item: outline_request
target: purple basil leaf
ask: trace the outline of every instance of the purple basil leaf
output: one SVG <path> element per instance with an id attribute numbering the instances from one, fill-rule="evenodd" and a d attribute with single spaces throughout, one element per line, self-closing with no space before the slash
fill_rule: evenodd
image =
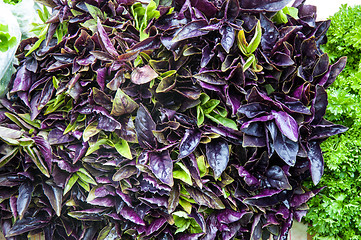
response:
<path id="1" fill-rule="evenodd" d="M 60 188 L 52 184 L 48 184 L 44 183 L 42 184 L 44 193 L 47 197 L 48 198 L 51 205 L 58 217 L 59 216 L 60 218 L 61 213 L 63 197 L 63 189 Z"/>
<path id="2" fill-rule="evenodd" d="M 238 16 L 240 11 L 240 8 L 239 1 L 235 0 L 229 0 L 225 2 L 227 3 L 226 4 L 225 15 L 228 21 L 231 22 L 235 20 Z"/>
<path id="3" fill-rule="evenodd" d="M 135 121 L 135 130 L 137 134 L 138 142 L 141 147 L 146 149 L 149 148 L 156 148 L 157 144 L 153 131 L 156 130 L 156 125 L 147 109 L 141 104 L 140 104 Z"/>
<path id="4" fill-rule="evenodd" d="M 201 29 L 202 27 L 206 27 L 208 25 L 207 21 L 203 20 L 197 20 L 189 23 L 184 26 L 180 30 L 174 37 L 172 41 L 176 42 L 190 38 L 193 38 L 198 37 L 204 35 L 208 33 L 208 31 L 202 31 Z"/>
<path id="5" fill-rule="evenodd" d="M 101 221 L 104 217 L 103 218 L 104 209 L 96 208 L 91 208 L 86 210 L 74 211 L 68 212 L 68 215 L 72 217 L 81 221 Z"/>
<path id="6" fill-rule="evenodd" d="M 348 128 L 341 125 L 331 124 L 327 124 L 329 125 L 320 125 L 312 126 L 312 131 L 311 135 L 310 140 L 324 139 L 328 137 L 346 132 L 348 129 Z"/>
<path id="7" fill-rule="evenodd" d="M 181 159 L 186 157 L 194 151 L 198 145 L 200 141 L 201 137 L 201 133 L 199 130 L 195 129 L 186 129 L 186 131 L 182 140 L 179 147 L 179 152 L 178 159 Z"/>
<path id="8" fill-rule="evenodd" d="M 200 237 L 204 234 L 202 233 L 192 233 L 194 234 L 180 233 L 182 234 L 178 234 L 176 238 L 178 240 L 196 240 L 200 239 Z"/>
<path id="9" fill-rule="evenodd" d="M 195 208 L 192 208 L 191 214 L 188 215 L 188 216 L 193 218 L 198 224 L 201 228 L 203 232 L 206 232 L 206 223 L 204 218 L 202 214 L 198 212 Z"/>
<path id="10" fill-rule="evenodd" d="M 26 69 L 25 65 L 23 65 L 17 72 L 14 81 L 13 88 L 11 89 L 11 93 L 17 92 L 20 91 L 28 91 L 33 82 L 32 75 L 32 73 Z"/>
<path id="11" fill-rule="evenodd" d="M 311 112 L 313 109 L 314 114 L 314 118 L 312 122 L 313 125 L 316 125 L 320 123 L 326 112 L 326 108 L 328 104 L 327 93 L 323 87 L 319 85 L 316 86 L 315 97 L 312 103 Z"/>
<path id="12" fill-rule="evenodd" d="M 291 207 L 299 207 L 304 204 L 308 202 L 311 198 L 320 192 L 321 190 L 325 188 L 326 187 L 321 187 L 323 188 L 316 189 L 312 191 L 309 191 L 305 193 L 299 194 L 294 194 L 290 202 Z"/>
<path id="13" fill-rule="evenodd" d="M 46 217 L 39 215 L 35 216 L 25 216 L 24 218 L 17 220 L 13 226 L 9 231 L 6 236 L 8 238 L 16 236 L 30 231 L 42 228 L 47 225 L 48 225 L 50 220 Z"/>
<path id="14" fill-rule="evenodd" d="M 293 65 L 295 63 L 291 58 L 290 56 L 284 53 L 280 52 L 276 52 L 272 57 L 272 61 L 276 66 L 287 67 Z"/>
<path id="15" fill-rule="evenodd" d="M 121 167 L 113 176 L 112 181 L 121 181 L 122 179 L 126 179 L 130 177 L 138 172 L 138 170 L 135 166 L 128 165 Z"/>
<path id="16" fill-rule="evenodd" d="M 183 162 L 191 174 L 191 176 L 197 185 L 198 187 L 202 188 L 202 183 L 200 175 L 200 172 L 198 166 L 197 161 L 194 155 L 195 154 L 190 154 L 192 155 L 189 155 L 188 159 L 183 159 Z"/>
<path id="17" fill-rule="evenodd" d="M 240 220 L 241 219 L 246 215 L 246 216 L 250 214 L 250 212 L 242 211 L 236 211 L 228 209 L 224 209 L 226 210 L 222 210 L 217 216 L 218 223 L 219 222 L 225 224 L 229 224 Z"/>
<path id="18" fill-rule="evenodd" d="M 49 170 L 50 169 L 52 168 L 52 157 L 53 159 L 52 153 L 52 149 L 48 141 L 47 141 L 41 136 L 35 136 L 31 138 L 34 140 L 37 147 L 40 151 L 42 155 L 42 156 L 45 161 Z"/>
<path id="19" fill-rule="evenodd" d="M 219 31 L 222 36 L 221 43 L 222 46 L 227 53 L 229 53 L 234 43 L 235 39 L 235 31 L 232 27 L 227 24 L 226 24 L 222 26 Z"/>
<path id="20" fill-rule="evenodd" d="M 153 233 L 157 231 L 165 224 L 167 220 L 163 217 L 159 218 L 150 223 L 148 227 L 146 229 L 146 236 L 148 236 Z"/>
<path id="21" fill-rule="evenodd" d="M 313 183 L 316 185 L 318 184 L 323 174 L 324 168 L 324 163 L 321 149 L 320 144 L 319 142 L 312 141 L 308 143 L 308 149 L 307 153 L 309 161 L 309 166 Z"/>
<path id="22" fill-rule="evenodd" d="M 145 223 L 133 209 L 127 206 L 124 206 L 122 210 L 120 211 L 120 215 L 124 218 L 130 221 L 139 225 L 145 226 Z"/>
<path id="23" fill-rule="evenodd" d="M 190 195 L 192 199 L 196 201 L 199 205 L 208 206 L 209 208 L 216 209 L 224 209 L 225 207 L 222 201 L 213 193 L 204 189 L 202 190 L 197 189 L 192 187 L 186 187 L 187 191 Z"/>
<path id="24" fill-rule="evenodd" d="M 291 140 L 295 142 L 299 141 L 298 140 L 298 125 L 294 118 L 285 112 L 279 111 L 281 112 L 277 112 L 272 110 L 271 113 L 274 116 L 275 122 L 277 126 L 281 133 Z"/>
<path id="25" fill-rule="evenodd" d="M 62 134 L 64 133 L 60 130 L 58 129 L 54 129 L 52 130 L 51 130 L 48 136 L 48 141 L 50 145 L 58 145 L 71 142 L 74 140 L 75 140 L 75 138 L 69 134 Z"/>
<path id="26" fill-rule="evenodd" d="M 281 158 L 290 166 L 294 166 L 296 162 L 296 158 L 298 151 L 299 147 L 298 142 L 295 142 L 286 137 L 278 131 L 278 130 L 275 123 L 269 122 L 267 124 L 267 128 L 270 133 L 271 137 L 273 141 L 273 145 L 275 150 L 279 156 Z"/>
<path id="27" fill-rule="evenodd" d="M 239 176 L 243 178 L 245 182 L 248 186 L 257 186 L 261 183 L 260 182 L 257 178 L 252 175 L 242 166 L 235 166 L 235 167 L 238 171 Z"/>
<path id="28" fill-rule="evenodd" d="M 291 0 L 244 0 L 240 2 L 240 6 L 242 9 L 257 10 L 261 10 L 273 12 L 279 11 L 284 8 L 287 4 L 291 2 Z"/>
<path id="29" fill-rule="evenodd" d="M 223 140 L 214 139 L 209 143 L 206 146 L 206 152 L 207 160 L 214 173 L 214 178 L 217 179 L 221 176 L 222 173 L 226 168 L 228 164 L 229 158 L 229 148 L 227 142 Z"/>
<path id="30" fill-rule="evenodd" d="M 284 172 L 281 167 L 274 165 L 276 166 L 271 166 L 267 171 L 265 175 L 267 176 L 268 180 L 272 187 L 279 189 L 285 190 L 283 189 L 291 190 L 292 188 L 285 173 Z"/>
<path id="31" fill-rule="evenodd" d="M 154 79 L 158 77 L 158 74 L 148 65 L 146 65 L 142 67 L 138 67 L 134 70 L 133 71 L 131 75 L 131 81 L 135 84 L 139 85 L 143 84 L 148 83 Z"/>
<path id="32" fill-rule="evenodd" d="M 204 240 L 215 240 L 217 235 L 218 229 L 218 222 L 215 214 L 211 214 L 206 221 L 207 225 L 207 230 L 205 236 L 201 239 Z"/>
<path id="33" fill-rule="evenodd" d="M 249 198 L 247 198 L 243 201 L 247 204 L 262 207 L 271 206 L 277 203 L 286 199 L 286 192 L 281 190 L 266 189 L 257 195 Z"/>
<path id="34" fill-rule="evenodd" d="M 19 188 L 19 194 L 17 200 L 17 209 L 19 216 L 20 220 L 21 219 L 25 216 L 24 215 L 26 212 L 32 198 L 32 194 L 34 190 L 34 187 L 31 181 L 26 181 L 22 183 Z"/>
<path id="35" fill-rule="evenodd" d="M 97 20 L 97 25 L 98 35 L 100 39 L 100 41 L 103 47 L 103 50 L 107 51 L 108 53 L 114 57 L 120 56 L 119 55 L 117 51 L 113 45 L 102 25 L 99 18 Z"/>
<path id="36" fill-rule="evenodd" d="M 164 151 L 162 152 L 153 152 L 149 153 L 149 164 L 150 168 L 156 177 L 162 182 L 170 186 L 173 186 L 173 163 L 172 159 L 171 159 L 168 151 Z"/>
<path id="37" fill-rule="evenodd" d="M 347 59 L 347 57 L 341 57 L 336 63 L 330 66 L 328 73 L 324 75 L 324 76 L 320 81 L 320 85 L 324 86 L 325 89 L 327 89 L 335 80 L 338 75 L 339 75 L 346 65 Z"/>

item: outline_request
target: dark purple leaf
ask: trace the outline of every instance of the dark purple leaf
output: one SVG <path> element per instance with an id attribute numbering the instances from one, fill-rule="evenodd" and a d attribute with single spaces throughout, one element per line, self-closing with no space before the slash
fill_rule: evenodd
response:
<path id="1" fill-rule="evenodd" d="M 74 211 L 68 212 L 68 215 L 72 217 L 81 221 L 101 221 L 104 217 L 103 218 L 104 209 L 96 208 L 92 208 L 90 209 L 82 210 L 78 211 Z"/>
<path id="2" fill-rule="evenodd" d="M 51 130 L 48 136 L 48 141 L 50 145 L 58 145 L 71 142 L 74 140 L 75 140 L 75 138 L 69 134 L 62 134 L 64 133 L 60 130 L 58 129 L 54 129 L 52 130 Z"/>
<path id="3" fill-rule="evenodd" d="M 153 152 L 149 153 L 149 164 L 150 168 L 156 177 L 162 182 L 170 186 L 173 186 L 173 163 L 172 159 L 171 159 L 168 151 L 164 151 L 162 152 Z"/>
<path id="4" fill-rule="evenodd" d="M 273 188 L 280 189 L 285 190 L 283 189 L 291 190 L 292 188 L 285 173 L 284 172 L 281 167 L 274 165 L 275 166 L 271 166 L 267 171 L 265 175 L 267 176 L 269 182 Z"/>
<path id="5" fill-rule="evenodd" d="M 206 146 L 206 152 L 207 160 L 210 166 L 213 170 L 215 179 L 218 179 L 226 168 L 228 164 L 229 158 L 229 147 L 226 141 L 214 139 L 209 143 Z"/>
<path id="6" fill-rule="evenodd" d="M 201 228 L 203 232 L 206 232 L 206 223 L 204 218 L 202 214 L 198 212 L 195 208 L 192 208 L 191 214 L 188 215 L 188 216 L 193 218 L 198 224 Z"/>
<path id="7" fill-rule="evenodd" d="M 147 109 L 141 104 L 140 104 L 135 121 L 135 130 L 137 134 L 138 142 L 141 147 L 146 149 L 149 148 L 155 148 L 157 147 L 157 143 L 154 134 L 153 136 L 153 131 L 156 130 L 156 125 Z"/>
<path id="8" fill-rule="evenodd" d="M 232 27 L 227 24 L 226 24 L 221 27 L 220 32 L 222 36 L 221 43 L 222 46 L 227 53 L 229 53 L 234 43 L 235 39 L 235 31 Z"/>
<path id="9" fill-rule="evenodd" d="M 228 209 L 224 209 L 226 210 L 222 210 L 217 216 L 218 223 L 219 222 L 225 224 L 229 224 L 238 221 L 244 217 L 247 217 L 247 215 L 252 214 L 252 213 L 244 211 L 235 211 Z"/>
<path id="10" fill-rule="evenodd" d="M 48 141 L 46 141 L 43 137 L 39 136 L 35 136 L 31 138 L 34 140 L 37 147 L 40 151 L 45 162 L 46 162 L 48 169 L 51 169 L 52 167 L 52 157 L 53 159 L 52 153 L 52 149 Z"/>
<path id="11" fill-rule="evenodd" d="M 274 116 L 275 122 L 281 133 L 291 140 L 295 142 L 299 141 L 298 140 L 298 125 L 294 118 L 288 114 L 284 112 L 277 112 L 272 110 L 271 113 Z"/>
<path id="12" fill-rule="evenodd" d="M 291 0 L 245 0 L 241 2 L 240 1 L 240 6 L 242 9 L 257 10 L 261 10 L 275 12 L 280 10 L 286 6 L 287 4 L 291 2 Z"/>
<path id="13" fill-rule="evenodd" d="M 139 225 L 145 226 L 145 223 L 133 209 L 127 206 L 124 206 L 120 212 L 120 215 L 124 218 L 130 221 Z"/>
<path id="14" fill-rule="evenodd" d="M 324 139 L 328 137 L 346 132 L 348 129 L 348 128 L 341 125 L 331 124 L 327 124 L 329 125 L 320 125 L 312 126 L 312 133 L 310 139 L 311 140 Z"/>
<path id="15" fill-rule="evenodd" d="M 275 123 L 270 122 L 268 123 L 267 124 L 267 128 L 270 133 L 271 137 L 273 141 L 273 145 L 275 150 L 279 156 L 281 158 L 290 166 L 294 166 L 296 162 L 296 158 L 298 151 L 299 147 L 298 142 L 295 142 L 286 137 L 278 131 Z"/>
<path id="16" fill-rule="evenodd" d="M 325 88 L 326 89 L 333 83 L 338 75 L 339 75 L 346 65 L 347 59 L 347 57 L 341 57 L 337 62 L 329 67 L 329 70 L 320 81 L 319 84 Z"/>
<path id="17" fill-rule="evenodd" d="M 202 188 L 202 183 L 200 175 L 200 172 L 198 166 L 197 161 L 194 155 L 195 154 L 190 154 L 192 155 L 189 155 L 188 159 L 183 159 L 183 162 L 191 174 L 191 176 L 197 185 L 198 187 Z"/>
<path id="18" fill-rule="evenodd" d="M 179 152 L 178 159 L 181 159 L 186 157 L 194 151 L 200 142 L 201 137 L 201 133 L 199 130 L 195 129 L 186 129 L 186 131 L 182 140 L 179 147 Z"/>
<path id="19" fill-rule="evenodd" d="M 49 184 L 43 183 L 43 189 L 44 193 L 47 197 L 48 198 L 51 205 L 58 217 L 59 215 L 59 218 L 61 214 L 63 195 L 63 190 L 60 188 L 52 184 Z"/>
<path id="20" fill-rule="evenodd" d="M 176 42 L 190 38 L 193 38 L 198 37 L 204 35 L 208 33 L 208 31 L 202 31 L 201 27 L 205 27 L 208 25 L 207 21 L 203 20 L 197 20 L 189 23 L 182 27 L 178 33 L 174 36 L 173 41 Z"/>
<path id="21" fill-rule="evenodd" d="M 217 235 L 218 229 L 218 222 L 215 214 L 211 214 L 208 218 L 206 222 L 207 224 L 207 230 L 205 236 L 204 235 L 203 240 L 215 240 Z"/>
<path id="22" fill-rule="evenodd" d="M 100 42 L 102 44 L 103 50 L 107 51 L 108 53 L 114 57 L 120 56 L 119 55 L 117 51 L 113 45 L 102 25 L 99 18 L 97 20 L 97 25 L 98 35 L 100 39 L 99 43 Z"/>
<path id="23" fill-rule="evenodd" d="M 16 236 L 27 232 L 45 227 L 49 223 L 50 219 L 41 215 L 36 215 L 38 216 L 25 216 L 24 218 L 17 220 L 13 226 L 9 231 L 6 236 L 8 238 Z"/>
<path id="24" fill-rule="evenodd" d="M 149 224 L 149 226 L 147 226 L 146 231 L 146 236 L 148 236 L 153 233 L 157 231 L 165 224 L 167 220 L 165 218 L 161 217 L 161 218 L 156 219 Z"/>
<path id="25" fill-rule="evenodd" d="M 14 81 L 13 88 L 11 89 L 11 93 L 17 92 L 20 91 L 28 91 L 33 82 L 32 72 L 31 74 L 31 72 L 27 70 L 25 65 L 23 65 L 17 72 Z"/>
<path id="26" fill-rule="evenodd" d="M 317 84 L 315 93 L 315 97 L 313 100 L 311 110 L 312 111 L 314 112 L 314 118 L 312 122 L 312 124 L 314 124 L 315 125 L 320 123 L 326 112 L 326 108 L 328 104 L 327 92 L 325 90 L 322 86 L 318 85 Z"/>
<path id="27" fill-rule="evenodd" d="M 235 0 L 229 0 L 225 2 L 227 3 L 226 4 L 225 15 L 228 21 L 231 22 L 235 20 L 238 16 L 240 11 L 240 8 L 239 1 Z"/>
<path id="28" fill-rule="evenodd" d="M 285 200 L 286 196 L 286 192 L 281 190 L 266 189 L 257 195 L 249 198 L 247 198 L 243 201 L 247 204 L 262 207 L 271 206 L 275 204 L 284 200 Z"/>
<path id="29" fill-rule="evenodd" d="M 325 188 L 323 187 L 312 191 L 310 191 L 300 194 L 294 194 L 290 202 L 291 207 L 299 207 L 304 204 L 308 202 L 311 198 L 320 192 L 320 191 Z"/>
<path id="30" fill-rule="evenodd" d="M 243 166 L 235 166 L 235 167 L 238 171 L 239 176 L 243 178 L 245 182 L 248 186 L 258 186 L 260 183 L 258 179 L 250 174 Z"/>
<path id="31" fill-rule="evenodd" d="M 34 187 L 31 181 L 26 181 L 22 183 L 19 188 L 19 194 L 17 200 L 17 209 L 19 216 L 20 220 L 21 219 L 25 216 L 24 215 L 26 212 L 32 198 L 32 194 L 34 190 Z"/>
<path id="32" fill-rule="evenodd" d="M 277 66 L 285 67 L 293 65 L 295 63 L 291 58 L 290 56 L 284 53 L 280 52 L 276 52 L 272 57 L 272 62 Z"/>
<path id="33" fill-rule="evenodd" d="M 308 143 L 308 149 L 307 153 L 309 162 L 309 166 L 313 183 L 316 185 L 318 184 L 323 174 L 324 168 L 324 163 L 322 153 L 319 142 L 312 141 Z"/>
<path id="34" fill-rule="evenodd" d="M 122 179 L 126 179 L 130 177 L 138 172 L 138 170 L 135 166 L 127 165 L 125 166 L 120 168 L 113 176 L 112 180 L 115 181 L 121 181 Z"/>

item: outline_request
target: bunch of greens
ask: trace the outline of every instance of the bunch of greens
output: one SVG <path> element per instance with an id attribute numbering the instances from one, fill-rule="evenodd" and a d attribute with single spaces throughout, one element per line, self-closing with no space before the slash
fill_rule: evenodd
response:
<path id="1" fill-rule="evenodd" d="M 21 2 L 23 0 L 3 0 L 4 2 L 5 3 L 15 5 Z"/>
<path id="2" fill-rule="evenodd" d="M 16 44 L 16 37 L 10 35 L 8 31 L 9 31 L 8 26 L 0 23 L 0 52 L 5 52 L 10 48 L 14 47 Z"/>
<path id="3" fill-rule="evenodd" d="M 342 5 L 340 9 L 335 15 L 331 17 L 331 25 L 327 35 L 329 42 L 321 47 L 328 53 L 332 61 L 343 55 L 347 55 L 348 63 L 344 70 L 338 77 L 333 85 L 328 89 L 329 99 L 329 106 L 327 110 L 326 118 L 346 125 L 350 130 L 342 136 L 335 136 L 323 143 L 322 148 L 325 153 L 325 173 L 321 184 L 328 186 L 318 196 L 310 201 L 310 212 L 305 219 L 311 224 L 310 233 L 315 234 L 314 239 L 361 239 L 361 222 L 359 206 L 361 203 L 361 199 L 359 195 L 361 188 L 361 183 L 359 177 L 361 173 L 360 157 L 361 145 L 360 139 L 361 125 L 361 71 L 360 67 L 361 55 L 361 37 L 360 33 L 361 13 L 361 6 L 350 7 L 346 5 Z"/>
<path id="4" fill-rule="evenodd" d="M 0 195 L 2 200 L 0 204 L 1 227 L 6 237 L 23 237 L 42 232 L 46 239 L 248 239 L 286 239 L 294 219 L 300 221 L 307 211 L 307 201 L 321 189 L 310 191 L 304 187 L 304 181 L 311 177 L 314 184 L 318 184 L 323 173 L 323 159 L 320 143 L 330 136 L 346 131 L 345 127 L 323 119 L 328 103 L 326 90 L 345 66 L 345 57 L 330 66 L 328 56 L 319 49 L 326 40 L 325 35 L 330 22 L 315 22 L 315 9 L 297 0 L 292 8 L 283 8 L 291 1 L 281 0 L 266 3 L 262 0 L 186 1 L 177 0 L 161 4 L 118 0 L 106 1 L 78 1 L 45 0 L 45 4 L 53 8 L 52 14 L 43 13 L 44 23 L 37 26 L 38 37 L 23 40 L 18 50 L 19 67 L 13 77 L 7 97 L 0 100 Z"/>

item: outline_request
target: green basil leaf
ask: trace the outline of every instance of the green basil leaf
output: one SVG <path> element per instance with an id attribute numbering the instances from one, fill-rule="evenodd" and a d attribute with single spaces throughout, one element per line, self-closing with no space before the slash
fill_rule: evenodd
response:
<path id="1" fill-rule="evenodd" d="M 197 125 L 199 126 L 203 124 L 204 120 L 204 113 L 202 108 L 200 108 L 202 107 L 198 105 L 197 108 Z"/>
<path id="2" fill-rule="evenodd" d="M 190 172 L 189 171 L 186 167 L 185 165 L 180 162 L 177 162 L 174 167 L 173 174 L 173 178 L 178 179 L 190 185 L 192 185 L 193 184 Z"/>
<path id="3" fill-rule="evenodd" d="M 79 176 L 79 178 L 82 180 L 87 183 L 89 183 L 93 185 L 97 185 L 96 181 L 93 178 L 86 170 L 87 169 L 81 168 L 75 173 Z"/>
<path id="4" fill-rule="evenodd" d="M 252 54 L 258 47 L 261 41 L 262 34 L 262 30 L 260 22 L 260 19 L 257 23 L 255 31 L 255 33 L 248 46 L 247 47 L 247 52 L 250 54 Z"/>
<path id="5" fill-rule="evenodd" d="M 205 114 L 206 117 L 215 122 L 229 128 L 236 130 L 238 130 L 237 124 L 233 120 L 226 118 L 223 117 L 213 112 L 209 114 Z"/>
<path id="6" fill-rule="evenodd" d="M 71 189 L 77 181 L 79 177 L 77 174 L 73 174 L 69 179 L 65 185 L 64 191 L 63 194 L 64 196 L 68 191 L 72 190 Z"/>
<path id="7" fill-rule="evenodd" d="M 220 101 L 221 100 L 211 99 L 210 100 L 206 102 L 206 103 L 201 106 L 203 110 L 204 114 L 207 114 L 211 112 L 219 105 Z"/>
<path id="8" fill-rule="evenodd" d="M 128 142 L 126 140 L 119 138 L 119 140 L 113 144 L 118 153 L 124 157 L 128 159 L 133 159 L 132 155 Z"/>
<path id="9" fill-rule="evenodd" d="M 97 128 L 98 122 L 96 121 L 94 122 L 93 122 L 87 126 L 83 132 L 83 141 L 85 142 L 89 141 L 90 138 L 98 134 L 101 130 Z M 76 122 L 73 123 L 76 124 Z"/>

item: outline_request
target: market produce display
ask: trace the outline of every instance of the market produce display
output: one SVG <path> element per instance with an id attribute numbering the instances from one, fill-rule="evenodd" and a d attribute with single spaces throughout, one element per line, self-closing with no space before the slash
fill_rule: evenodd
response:
<path id="1" fill-rule="evenodd" d="M 37 37 L 27 39 L 21 42 L 17 54 L 19 64 L 10 84 L 8 94 L 1 100 L 0 121 L 1 156 L 0 163 L 0 202 L 2 232 L 8 237 L 22 238 L 40 232 L 48 239 L 265 239 L 286 239 L 294 219 L 300 221 L 307 211 L 307 201 L 321 189 L 310 191 L 302 185 L 309 177 L 317 186 L 323 173 L 323 160 L 320 143 L 330 136 L 344 132 L 348 129 L 323 119 L 328 102 L 326 90 L 335 80 L 346 64 L 344 56 L 330 66 L 328 56 L 319 47 L 327 41 L 325 35 L 331 21 L 315 22 L 315 8 L 297 0 L 292 7 L 286 7 L 290 0 L 266 2 L 260 0 L 194 1 L 187 0 L 138 2 L 117 0 L 109 1 L 78 1 L 45 0 L 40 1 L 53 9 L 51 14 L 46 8 L 40 14 L 43 23 L 36 26 Z"/>
<path id="2" fill-rule="evenodd" d="M 361 12 L 361 6 L 352 6 L 343 5 L 337 13 L 330 17 L 331 21 L 330 27 L 327 33 L 328 43 L 322 46 L 324 50 L 330 57 L 331 61 L 336 62 L 338 57 L 343 55 L 347 55 L 347 66 L 337 78 L 334 84 L 327 90 L 329 98 L 329 103 L 326 114 L 326 119 L 341 123 L 350 128 L 345 134 L 335 136 L 329 139 L 321 145 L 324 152 L 325 164 L 325 173 L 320 184 L 328 186 L 320 194 L 309 202 L 310 210 L 306 217 L 307 222 L 311 225 L 309 229 L 315 240 L 328 238 L 329 240 L 338 239 L 345 239 L 356 240 L 361 239 L 361 216 L 360 208 L 361 200 L 359 195 L 361 188 L 359 177 L 361 172 L 361 96 L 361 70 L 359 65 L 361 58 L 360 32 Z"/>

